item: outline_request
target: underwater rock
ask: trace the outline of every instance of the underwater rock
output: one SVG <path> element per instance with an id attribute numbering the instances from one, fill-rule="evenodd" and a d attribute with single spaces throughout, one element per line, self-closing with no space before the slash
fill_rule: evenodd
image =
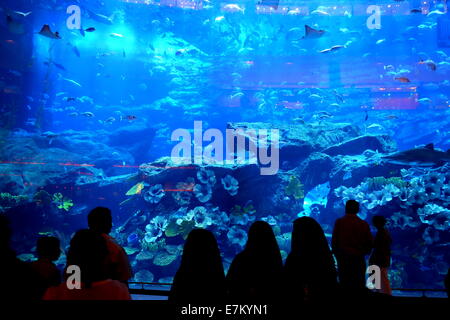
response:
<path id="1" fill-rule="evenodd" d="M 133 124 L 125 127 L 122 127 L 112 132 L 109 136 L 108 145 L 122 148 L 132 154 L 134 158 L 136 163 L 142 163 L 148 159 L 148 154 L 152 145 L 153 139 L 155 135 L 156 129 L 142 125 Z"/>
<path id="2" fill-rule="evenodd" d="M 424 223 L 430 225 L 437 229 L 442 231 L 450 229 L 450 210 L 435 204 L 426 204 L 424 208 L 419 208 L 417 211 L 419 217 L 423 224 Z"/>
<path id="3" fill-rule="evenodd" d="M 386 135 L 380 135 L 376 136 L 372 135 L 366 135 L 350 139 L 336 145 L 326 148 L 322 152 L 331 156 L 342 155 L 358 155 L 362 154 L 365 150 L 369 149 L 383 153 L 389 153 L 395 151 L 396 149 L 395 143 L 392 138 Z"/>
<path id="4" fill-rule="evenodd" d="M 323 153 L 312 153 L 306 160 L 305 159 L 295 171 L 301 172 L 300 179 L 303 184 L 305 189 L 308 190 L 314 186 L 325 183 L 325 182 L 330 180 L 330 175 L 334 166 L 333 161 L 331 157 Z"/>

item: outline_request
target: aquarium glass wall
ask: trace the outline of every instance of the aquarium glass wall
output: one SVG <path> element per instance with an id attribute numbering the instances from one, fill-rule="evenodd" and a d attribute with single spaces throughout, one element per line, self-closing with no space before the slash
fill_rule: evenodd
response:
<path id="1" fill-rule="evenodd" d="M 35 260 L 35 240 L 42 235 L 56 235 L 66 250 L 73 232 L 87 226 L 87 212 L 98 205 L 111 208 L 114 217 L 112 235 L 125 249 L 135 272 L 134 281 L 170 283 L 179 265 L 184 241 L 192 228 L 207 228 L 217 236 L 226 269 L 245 243 L 249 226 L 256 220 L 266 220 L 273 228 L 284 259 L 289 252 L 292 221 L 301 215 L 316 218 L 330 240 L 335 219 L 343 215 L 345 200 L 356 199 L 361 203 L 360 217 L 370 222 L 372 215 L 385 215 L 393 240 L 390 280 L 393 288 L 441 288 L 450 260 L 450 170 L 450 17 L 445 0 L 362 0 L 260 0 L 83 0 L 6 0 L 1 2 L 0 43 L 0 212 L 9 216 L 14 230 L 13 246 L 22 261 Z M 63 254 L 57 263 L 62 269 L 66 261 Z"/>

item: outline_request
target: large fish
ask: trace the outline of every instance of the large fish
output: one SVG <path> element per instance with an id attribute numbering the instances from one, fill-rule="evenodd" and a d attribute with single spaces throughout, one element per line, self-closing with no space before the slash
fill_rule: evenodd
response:
<path id="1" fill-rule="evenodd" d="M 305 25 L 305 35 L 301 38 L 304 39 L 314 39 L 319 38 L 326 32 L 323 30 L 319 30 L 312 28 L 307 25 Z"/>
<path id="2" fill-rule="evenodd" d="M 446 162 L 450 162 L 450 149 L 446 152 L 434 149 L 434 145 L 432 143 L 422 147 L 420 147 L 398 152 L 392 154 L 384 157 L 386 161 L 391 163 L 404 165 L 415 166 L 439 166 L 445 164 Z"/>
<path id="3" fill-rule="evenodd" d="M 52 32 L 49 25 L 45 24 L 41 29 L 38 34 L 39 34 L 46 37 L 53 39 L 61 39 L 61 38 L 58 32 Z"/>

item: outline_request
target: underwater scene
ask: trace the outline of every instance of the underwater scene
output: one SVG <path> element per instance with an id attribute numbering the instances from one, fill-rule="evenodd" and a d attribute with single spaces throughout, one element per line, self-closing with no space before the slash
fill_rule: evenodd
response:
<path id="1" fill-rule="evenodd" d="M 249 226 L 256 220 L 266 220 L 273 228 L 284 260 L 290 250 L 292 223 L 297 217 L 311 216 L 320 223 L 330 241 L 335 220 L 344 214 L 344 203 L 353 198 L 361 203 L 360 217 L 369 222 L 374 215 L 386 216 L 393 241 L 390 277 L 392 288 L 441 288 L 450 260 L 450 17 L 446 1 L 356 0 L 45 0 L 5 0 L 1 2 L 0 45 L 0 213 L 8 215 L 14 231 L 13 246 L 21 260 L 30 261 L 36 259 L 35 242 L 40 235 L 57 235 L 65 251 L 74 232 L 87 226 L 87 214 L 93 207 L 104 206 L 112 209 L 114 226 L 111 235 L 125 248 L 134 272 L 134 282 L 171 283 L 181 258 L 184 241 L 193 228 L 209 228 L 218 239 L 225 270 L 245 244 Z M 64 253 L 58 261 L 61 270 L 65 264 Z"/>

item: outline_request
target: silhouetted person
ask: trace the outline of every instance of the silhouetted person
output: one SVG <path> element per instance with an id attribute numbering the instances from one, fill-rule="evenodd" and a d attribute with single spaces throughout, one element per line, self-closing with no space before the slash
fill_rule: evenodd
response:
<path id="1" fill-rule="evenodd" d="M 345 209 L 346 213 L 344 217 L 339 218 L 335 223 L 332 238 L 332 248 L 337 260 L 339 278 L 341 287 L 349 292 L 356 293 L 361 290 L 362 291 L 366 288 L 365 277 L 366 267 L 365 256 L 369 254 L 372 247 L 373 238 L 370 229 L 369 224 L 358 217 L 357 214 L 359 211 L 359 203 L 354 200 L 347 200 Z"/>
<path id="2" fill-rule="evenodd" d="M 374 241 L 374 247 L 371 255 L 369 259 L 370 265 L 376 265 L 380 267 L 381 275 L 381 287 L 379 292 L 390 295 L 392 295 L 392 293 L 388 276 L 388 270 L 390 266 L 391 262 L 391 245 L 392 241 L 391 237 L 389 233 L 385 228 L 386 222 L 386 218 L 382 216 L 377 216 L 372 217 L 372 224 L 376 227 L 377 231 Z"/>
<path id="3" fill-rule="evenodd" d="M 322 228 L 313 218 L 307 217 L 302 217 L 294 220 L 291 244 L 291 251 L 287 258 L 284 269 L 287 299 L 293 302 L 300 303 L 304 301 L 319 302 L 325 300 L 329 300 L 334 297 L 337 292 L 337 274 L 333 257 L 324 233 Z"/>
<path id="4" fill-rule="evenodd" d="M 31 267 L 33 272 L 36 294 L 36 298 L 41 299 L 46 290 L 50 287 L 59 285 L 61 282 L 61 276 L 60 272 L 54 263 L 60 256 L 60 242 L 58 238 L 54 237 L 40 237 L 37 242 L 37 250 L 38 260 L 31 263 Z"/>
<path id="5" fill-rule="evenodd" d="M 88 214 L 88 224 L 90 230 L 100 233 L 106 241 L 108 249 L 108 263 L 110 278 L 112 279 L 121 281 L 125 283 L 132 277 L 132 270 L 126 253 L 122 247 L 109 235 L 112 227 L 112 217 L 111 212 L 108 208 L 102 207 L 96 207 Z"/>
<path id="6" fill-rule="evenodd" d="M 450 299 L 450 269 L 449 267 L 447 275 L 444 281 L 444 283 L 447 293 L 448 298 Z"/>
<path id="7" fill-rule="evenodd" d="M 77 232 L 72 239 L 70 245 L 67 255 L 67 267 L 75 265 L 80 268 L 81 289 L 68 288 L 68 283 L 77 283 L 70 279 L 56 287 L 50 287 L 46 292 L 44 296 L 44 300 L 129 300 L 130 296 L 126 285 L 119 281 L 110 279 L 107 262 L 108 254 L 107 242 L 101 234 L 90 230 L 85 229 Z"/>
<path id="8" fill-rule="evenodd" d="M 252 224 L 249 230 L 247 243 L 244 250 L 237 255 L 232 262 L 226 277 L 229 298 L 245 301 L 274 301 L 279 295 L 281 291 L 280 285 L 282 280 L 282 259 L 276 239 L 272 229 L 268 223 L 263 221 L 257 221 Z"/>
<path id="9" fill-rule="evenodd" d="M 28 301 L 34 298 L 33 293 L 30 289 L 30 284 L 32 284 L 31 270 L 30 265 L 18 259 L 14 251 L 10 247 L 10 240 L 12 232 L 9 225 L 9 220 L 2 214 L 0 214 L 0 293 L 0 301 L 4 302 L 7 301 Z"/>
<path id="10" fill-rule="evenodd" d="M 180 266 L 174 278 L 169 297 L 170 301 L 178 303 L 194 302 L 201 303 L 217 303 L 224 300 L 226 291 L 225 284 L 225 276 L 220 254 L 216 239 L 210 231 L 203 229 L 194 229 L 189 234 L 185 243 Z"/>

